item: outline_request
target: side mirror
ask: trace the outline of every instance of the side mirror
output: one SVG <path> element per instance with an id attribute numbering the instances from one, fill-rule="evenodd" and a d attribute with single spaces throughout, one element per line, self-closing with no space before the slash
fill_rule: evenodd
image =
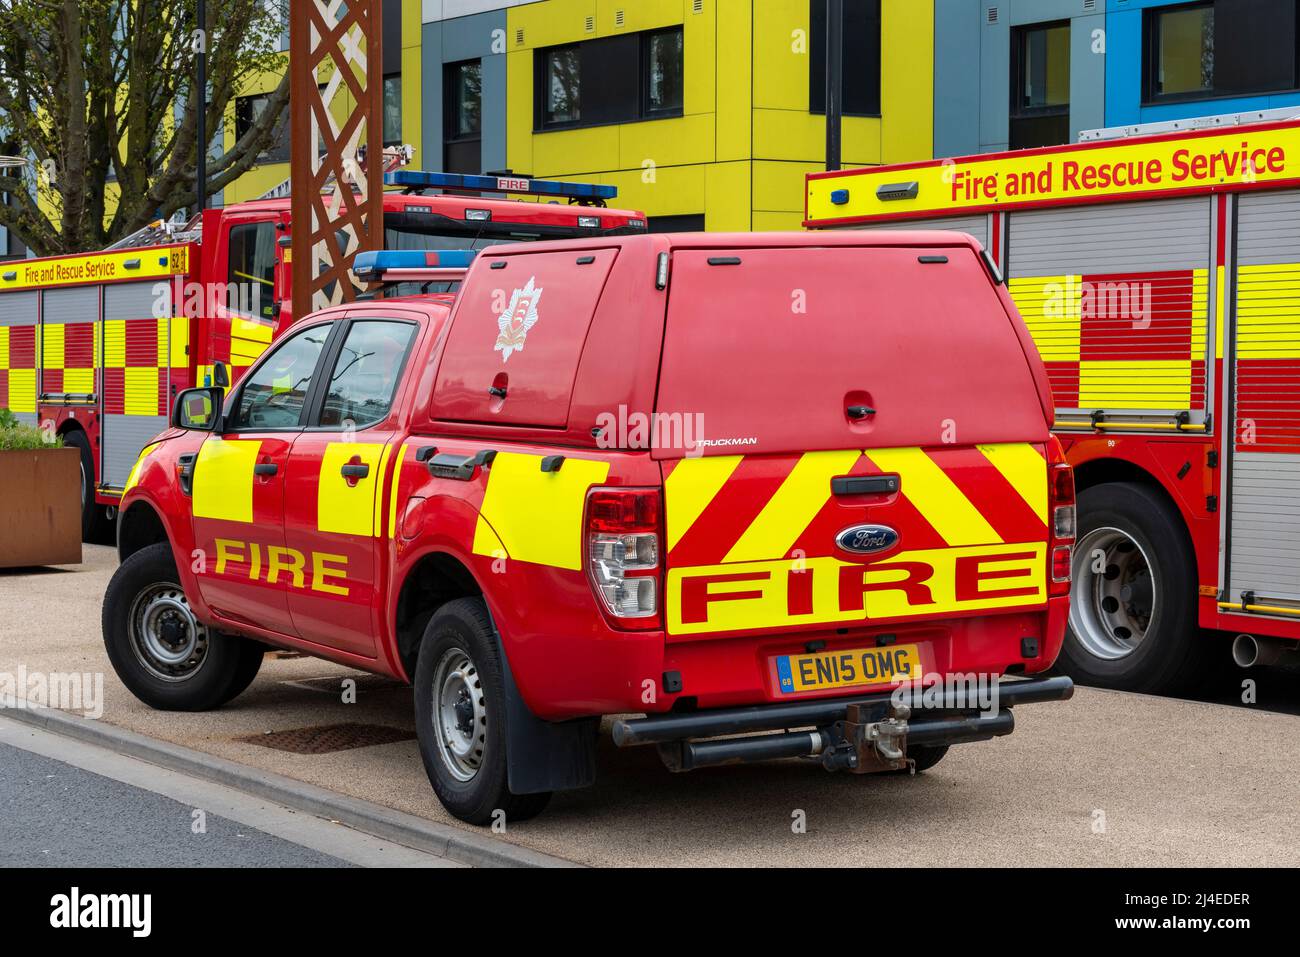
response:
<path id="1" fill-rule="evenodd" d="M 224 390 L 228 388 L 230 384 L 229 376 L 224 362 L 218 360 L 214 362 L 213 371 L 213 386 Z"/>
<path id="2" fill-rule="evenodd" d="M 172 426 L 180 429 L 205 432 L 216 432 L 221 430 L 223 390 L 218 388 L 196 388 L 181 392 L 175 402 L 172 414 Z"/>

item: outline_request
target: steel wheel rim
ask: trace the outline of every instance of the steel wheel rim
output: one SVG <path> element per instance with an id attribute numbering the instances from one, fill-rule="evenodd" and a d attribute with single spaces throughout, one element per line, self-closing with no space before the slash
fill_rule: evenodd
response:
<path id="1" fill-rule="evenodd" d="M 1146 551 L 1131 535 L 1116 527 L 1102 527 L 1089 532 L 1076 546 L 1073 564 L 1073 582 L 1069 620 L 1072 633 L 1088 653 L 1102 660 L 1117 661 L 1134 653 L 1145 638 L 1158 612 L 1158 603 L 1154 572 Z"/>
<path id="2" fill-rule="evenodd" d="M 457 646 L 444 652 L 434 672 L 432 717 L 437 739 L 439 756 L 448 772 L 458 781 L 467 782 L 475 776 L 482 764 L 486 749 L 487 716 L 486 697 L 479 671 L 467 653 Z"/>
<path id="3" fill-rule="evenodd" d="M 131 647 L 139 663 L 155 677 L 168 682 L 179 682 L 191 678 L 202 666 L 207 656 L 209 645 L 207 629 L 195 619 L 181 586 L 171 583 L 158 583 L 143 590 L 133 602 L 128 626 Z"/>

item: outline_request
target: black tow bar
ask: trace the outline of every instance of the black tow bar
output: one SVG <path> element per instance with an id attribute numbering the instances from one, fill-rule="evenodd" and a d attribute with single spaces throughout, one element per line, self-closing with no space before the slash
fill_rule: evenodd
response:
<path id="1" fill-rule="evenodd" d="M 1054 677 L 1004 681 L 999 684 L 995 713 L 985 715 L 973 698 L 953 700 L 954 707 L 936 709 L 923 699 L 923 692 L 910 691 L 895 701 L 889 692 L 854 697 L 620 719 L 613 724 L 613 737 L 619 748 L 654 744 L 670 770 L 685 771 L 703 767 L 796 757 L 819 758 L 828 770 L 846 769 L 861 773 L 905 767 L 907 746 L 935 747 L 986 740 L 1012 733 L 1015 722 L 1010 709 L 1016 705 L 1070 699 L 1074 684 L 1067 676 Z"/>

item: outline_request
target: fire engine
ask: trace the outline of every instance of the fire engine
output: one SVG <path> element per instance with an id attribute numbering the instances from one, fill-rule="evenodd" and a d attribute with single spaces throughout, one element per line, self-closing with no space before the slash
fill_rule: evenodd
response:
<path id="1" fill-rule="evenodd" d="M 613 715 L 618 746 L 655 746 L 671 771 L 777 758 L 803 758 L 852 773 L 929 769 L 954 745 L 1011 733 L 1013 706 L 1070 697 L 1069 677 L 1044 677 L 1064 638 L 1074 526 L 1073 475 L 1053 434 L 1047 371 L 991 264 L 970 237 L 936 232 L 895 235 L 683 234 L 504 245 L 480 251 L 363 253 L 354 269 L 367 280 L 402 287 L 464 274 L 456 295 L 405 295 L 325 310 L 299 320 L 230 391 L 200 388 L 179 394 L 174 421 L 129 470 L 119 526 L 120 566 L 104 596 L 104 641 L 115 670 L 134 695 L 158 709 L 216 708 L 249 687 L 269 643 L 412 682 L 421 755 L 435 792 L 450 812 L 472 823 L 537 814 L 553 791 L 591 784 L 600 716 Z M 934 422 L 960 409 L 960 433 L 948 442 Z M 689 417 L 693 435 L 653 424 Z"/>
<path id="2" fill-rule="evenodd" d="M 192 386 L 235 381 L 291 322 L 290 201 L 284 188 L 269 198 L 208 210 L 180 227 L 158 222 L 101 253 L 20 260 L 0 265 L 0 405 L 28 424 L 39 424 L 81 451 L 83 533 L 89 538 L 103 520 L 113 516 L 130 469 L 144 445 L 167 426 L 172 401 L 178 393 Z M 642 213 L 604 208 L 617 192 L 611 186 L 536 180 L 514 176 L 475 176 L 395 169 L 385 174 L 384 239 L 389 248 L 419 251 L 454 248 L 476 249 L 499 243 L 645 232 L 646 220 Z M 491 198 L 492 194 L 517 195 L 544 202 Z"/>
<path id="3" fill-rule="evenodd" d="M 1242 667 L 1295 657 L 1300 631 L 1300 124 L 1291 110 L 1088 132 L 1074 145 L 808 175 L 805 226 L 814 229 L 956 229 L 970 234 L 989 250 L 1048 367 L 1057 409 L 1056 433 L 1077 473 L 1079 520 L 1070 624 L 1061 663 L 1078 679 L 1119 688 L 1157 692 L 1184 686 L 1213 671 L 1219 633 L 1234 633 L 1233 657 Z"/>

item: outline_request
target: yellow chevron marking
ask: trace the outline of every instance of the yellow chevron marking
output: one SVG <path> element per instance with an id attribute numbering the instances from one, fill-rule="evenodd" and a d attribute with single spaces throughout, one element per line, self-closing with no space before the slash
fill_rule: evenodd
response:
<path id="1" fill-rule="evenodd" d="M 982 515 L 935 462 L 921 448 L 906 448 L 870 450 L 865 454 L 883 471 L 899 473 L 902 492 L 951 547 L 1002 542 L 1001 538 Z"/>
<path id="2" fill-rule="evenodd" d="M 379 484 L 378 464 L 385 446 L 379 443 L 329 442 L 324 451 L 319 473 L 317 527 L 320 532 L 365 536 L 373 534 L 376 488 Z M 341 473 L 342 466 L 350 462 L 355 455 L 362 463 L 370 466 L 369 474 L 352 485 Z"/>
<path id="3" fill-rule="evenodd" d="M 830 482 L 833 477 L 846 474 L 857 461 L 861 453 L 857 450 L 808 452 L 804 454 L 767 504 L 726 555 L 724 562 L 754 561 L 783 558 L 817 513 L 830 498 Z"/>
<path id="4" fill-rule="evenodd" d="M 511 558 L 528 563 L 578 570 L 583 567 L 583 517 L 588 489 L 607 480 L 609 462 L 568 457 L 559 471 L 544 473 L 540 467 L 543 456 L 502 452 L 497 455 L 490 469 L 481 514 L 497 534 L 501 545 Z M 475 554 L 493 554 L 478 550 L 479 537 L 476 533 Z"/>
<path id="5" fill-rule="evenodd" d="M 397 538 L 397 508 L 401 474 L 407 445 L 401 443 L 395 455 L 391 481 L 389 511 L 389 537 Z"/>
<path id="6" fill-rule="evenodd" d="M 1025 443 L 978 445 L 978 449 L 1001 474 L 1046 526 L 1048 517 L 1048 497 L 1046 460 L 1032 445 Z"/>
<path id="7" fill-rule="evenodd" d="M 700 516 L 741 463 L 743 456 L 719 456 L 681 459 L 664 482 L 667 511 L 667 547 L 670 552 Z"/>
<path id="8" fill-rule="evenodd" d="M 202 444 L 195 466 L 193 484 L 193 517 L 248 523 L 253 522 L 253 472 L 261 445 L 261 441 L 251 441 L 210 438 Z"/>
<path id="9" fill-rule="evenodd" d="M 382 536 L 383 511 L 383 493 L 385 482 L 387 465 L 393 450 L 392 443 L 385 445 L 380 460 L 375 487 L 375 502 L 372 510 L 373 514 L 373 536 L 378 537 Z"/>

